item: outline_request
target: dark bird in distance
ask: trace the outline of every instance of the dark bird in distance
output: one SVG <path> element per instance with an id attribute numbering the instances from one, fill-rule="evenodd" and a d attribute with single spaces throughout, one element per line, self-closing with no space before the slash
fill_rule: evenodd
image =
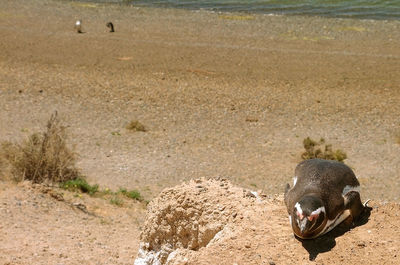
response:
<path id="1" fill-rule="evenodd" d="M 110 32 L 115 32 L 113 23 L 112 22 L 108 22 L 106 25 L 110 30 Z"/>

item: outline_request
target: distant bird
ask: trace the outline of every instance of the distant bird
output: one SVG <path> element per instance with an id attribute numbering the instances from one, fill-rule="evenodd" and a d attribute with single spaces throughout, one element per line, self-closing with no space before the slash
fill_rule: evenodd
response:
<path id="1" fill-rule="evenodd" d="M 318 237 L 328 232 L 345 220 L 356 221 L 362 213 L 369 209 L 367 205 L 368 201 L 362 204 L 360 197 L 360 185 L 354 173 L 349 167 L 342 163 L 334 161 L 318 159 L 304 160 L 296 167 L 293 187 L 287 184 L 285 195 L 285 202 L 294 234 L 298 237 L 304 239 L 309 239 Z"/>
<path id="2" fill-rule="evenodd" d="M 81 20 L 77 20 L 75 23 L 75 27 L 74 27 L 78 34 L 79 33 L 83 33 L 82 28 L 82 22 Z"/>
<path id="3" fill-rule="evenodd" d="M 108 22 L 106 25 L 109 29 L 110 27 L 110 32 L 116 32 L 114 30 L 114 26 L 112 22 Z"/>

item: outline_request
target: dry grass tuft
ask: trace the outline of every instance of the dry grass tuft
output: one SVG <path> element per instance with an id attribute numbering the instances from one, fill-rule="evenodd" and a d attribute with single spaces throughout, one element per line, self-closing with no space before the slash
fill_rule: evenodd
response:
<path id="1" fill-rule="evenodd" d="M 335 160 L 341 162 L 343 162 L 347 157 L 346 153 L 338 148 L 336 151 L 333 151 L 332 146 L 333 145 L 325 143 L 325 139 L 321 138 L 319 142 L 313 140 L 309 137 L 308 137 L 303 140 L 303 145 L 305 149 L 305 153 L 302 153 L 301 158 L 304 160 L 316 158 L 331 160 Z M 324 145 L 322 149 L 320 148 Z"/>
<path id="2" fill-rule="evenodd" d="M 11 171 L 16 181 L 29 180 L 35 183 L 52 182 L 63 182 L 77 178 L 81 175 L 75 166 L 76 158 L 76 154 L 67 147 L 65 127 L 61 125 L 56 111 L 50 118 L 47 124 L 45 132 L 32 134 L 28 139 L 21 144 L 17 144 L 9 142 L 3 142 L 0 150 L 2 156 L 8 161 L 11 166 Z"/>
<path id="3" fill-rule="evenodd" d="M 146 132 L 147 130 L 143 124 L 136 120 L 134 120 L 130 122 L 126 125 L 126 129 L 133 131 L 137 131 Z"/>

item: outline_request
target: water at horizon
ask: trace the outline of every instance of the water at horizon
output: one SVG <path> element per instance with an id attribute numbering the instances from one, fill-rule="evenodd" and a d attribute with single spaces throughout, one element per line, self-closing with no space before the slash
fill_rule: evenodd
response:
<path id="1" fill-rule="evenodd" d="M 182 8 L 194 10 L 201 9 L 226 12 L 232 11 L 237 12 L 294 15 L 309 15 L 333 17 L 348 18 L 371 19 L 389 19 L 400 20 L 400 0 L 320 0 L 82 0 L 88 2 L 111 3 L 129 4 L 137 6 L 142 6 L 176 8 Z"/>

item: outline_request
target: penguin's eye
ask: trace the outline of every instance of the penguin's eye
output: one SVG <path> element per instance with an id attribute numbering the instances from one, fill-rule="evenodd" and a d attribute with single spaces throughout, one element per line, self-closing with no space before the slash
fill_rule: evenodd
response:
<path id="1" fill-rule="evenodd" d="M 298 212 L 297 213 L 297 216 L 301 221 L 304 217 L 304 215 Z"/>
<path id="2" fill-rule="evenodd" d="M 320 214 L 313 214 L 315 215 L 311 215 L 306 218 L 310 221 L 312 221 L 318 219 L 319 215 Z"/>

